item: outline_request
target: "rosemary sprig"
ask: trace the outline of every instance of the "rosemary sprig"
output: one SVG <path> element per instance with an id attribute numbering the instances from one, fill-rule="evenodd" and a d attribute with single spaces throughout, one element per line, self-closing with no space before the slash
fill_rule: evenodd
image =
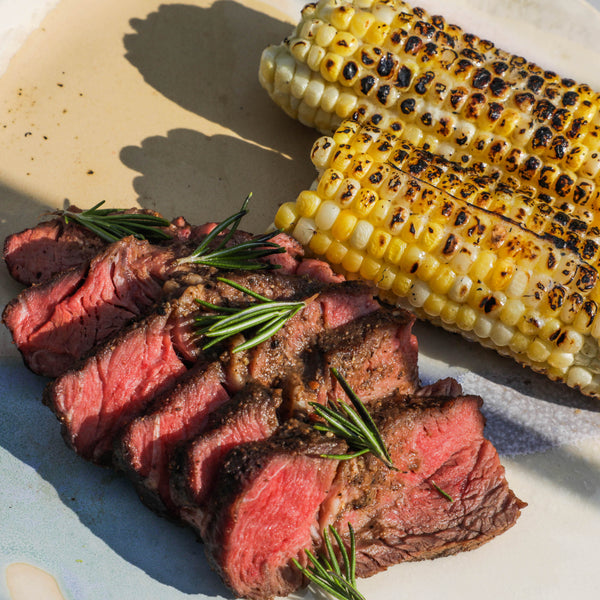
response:
<path id="1" fill-rule="evenodd" d="M 100 208 L 105 202 L 101 201 L 91 208 L 78 213 L 67 210 L 59 211 L 66 223 L 73 221 L 93 232 L 107 242 L 113 242 L 125 237 L 132 235 L 139 239 L 144 239 L 155 241 L 170 239 L 170 235 L 161 228 L 170 226 L 169 221 L 159 216 L 141 213 L 127 213 L 122 209 L 114 209 Z"/>
<path id="2" fill-rule="evenodd" d="M 248 204 L 252 194 L 248 194 L 240 210 L 217 225 L 192 254 L 178 260 L 178 264 L 195 263 L 230 270 L 255 270 L 269 268 L 273 265 L 257 260 L 269 255 L 286 252 L 284 248 L 269 240 L 282 231 L 277 230 L 264 234 L 255 236 L 242 243 L 227 247 L 227 243 L 231 240 L 242 219 L 248 212 Z M 216 247 L 211 248 L 211 244 L 218 236 L 224 232 L 228 227 L 229 231 L 223 235 Z"/>
<path id="3" fill-rule="evenodd" d="M 218 306 L 202 300 L 195 299 L 199 305 L 214 312 L 202 314 L 196 317 L 197 333 L 211 339 L 202 349 L 206 349 L 238 333 L 247 333 L 259 327 L 251 338 L 236 346 L 232 352 L 236 353 L 254 347 L 269 338 L 282 328 L 286 322 L 304 308 L 313 298 L 302 301 L 274 301 L 228 279 L 220 277 L 217 279 L 249 295 L 259 301 L 245 308 L 235 308 Z"/>
<path id="4" fill-rule="evenodd" d="M 450 503 L 453 503 L 454 501 L 452 497 L 452 496 L 442 489 L 433 481 L 431 481 L 431 484 L 434 489 L 442 496 L 447 499 Z"/>
<path id="5" fill-rule="evenodd" d="M 314 402 L 310 403 L 316 414 L 325 420 L 326 424 L 316 423 L 312 426 L 319 431 L 330 432 L 345 440 L 354 452 L 338 455 L 323 455 L 323 457 L 341 460 L 348 460 L 370 452 L 390 468 L 396 470 L 388 450 L 369 412 L 341 374 L 333 367 L 331 371 L 352 403 L 353 407 L 341 401 L 330 401 L 327 407 Z"/>
<path id="6" fill-rule="evenodd" d="M 297 560 L 293 559 L 295 566 L 312 582 L 339 600 L 365 600 L 364 596 L 357 589 L 355 570 L 356 572 L 355 538 L 353 529 L 349 522 L 348 526 L 350 534 L 350 550 L 346 549 L 340 535 L 333 527 L 329 525 L 329 530 L 337 543 L 342 559 L 342 566 L 338 561 L 329 535 L 325 532 L 324 539 L 327 555 L 321 554 L 318 558 L 309 550 L 304 550 L 312 564 L 303 568 Z"/>

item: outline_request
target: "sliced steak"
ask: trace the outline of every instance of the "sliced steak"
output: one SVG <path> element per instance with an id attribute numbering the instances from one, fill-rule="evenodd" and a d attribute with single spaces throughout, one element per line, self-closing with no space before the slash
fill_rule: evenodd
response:
<path id="1" fill-rule="evenodd" d="M 426 559 L 472 549 L 488 541 L 514 524 L 525 504 L 519 500 L 509 488 L 496 451 L 483 435 L 484 419 L 479 410 L 481 399 L 477 396 L 404 398 L 395 395 L 379 403 L 372 412 L 398 471 L 389 470 L 371 454 L 341 464 L 327 501 L 323 503 L 320 522 L 322 530 L 331 523 L 347 538 L 347 524 L 351 523 L 356 533 L 357 547 L 357 574 L 364 578 L 399 562 Z"/>
<path id="2" fill-rule="evenodd" d="M 247 296 L 223 282 L 195 275 L 186 279 L 200 279 L 201 284 L 178 288 L 179 297 L 163 304 L 158 312 L 122 331 L 119 335 L 103 345 L 76 368 L 66 372 L 45 389 L 44 400 L 55 412 L 63 424 L 63 433 L 68 444 L 84 457 L 99 462 L 110 461 L 113 440 L 121 428 L 148 408 L 152 400 L 164 387 L 173 385 L 177 377 L 182 375 L 190 364 L 203 355 L 193 331 L 194 315 L 198 312 L 197 298 L 216 304 L 234 305 L 241 301 L 247 303 Z M 251 289 L 254 281 L 265 296 L 279 298 L 282 293 L 297 299 L 308 293 L 311 297 L 320 288 L 324 297 L 330 289 L 332 294 L 339 294 L 340 284 L 325 284 L 287 275 L 234 273 L 229 276 Z M 364 287 L 357 306 L 361 311 L 369 288 Z M 163 362 L 157 350 L 162 350 L 166 355 Z"/>
<path id="3" fill-rule="evenodd" d="M 338 466 L 338 461 L 320 457 L 345 450 L 345 445 L 334 438 L 318 435 L 307 425 L 291 421 L 284 425 L 278 433 L 267 440 L 241 445 L 232 450 L 223 466 L 210 500 L 211 516 L 199 533 L 205 541 L 205 547 L 209 559 L 226 584 L 241 598 L 263 599 L 286 595 L 302 585 L 302 576 L 290 561 L 293 557 L 306 565 L 305 549 L 314 549 L 318 530 L 319 507 L 327 496 Z"/>
<path id="4" fill-rule="evenodd" d="M 175 445 L 192 438 L 204 430 L 210 414 L 230 398 L 224 386 L 224 373 L 219 361 L 207 364 L 198 362 L 178 382 L 176 386 L 153 402 L 153 409 L 129 423 L 116 441 L 115 457 L 117 466 L 127 473 L 134 481 L 143 501 L 154 510 L 162 514 L 177 514 L 176 508 L 170 496 L 168 467 Z"/>
<path id="5" fill-rule="evenodd" d="M 364 403 L 398 392 L 406 394 L 414 392 L 418 386 L 418 343 L 412 332 L 414 317 L 406 311 L 381 308 L 345 325 L 324 331 L 319 337 L 318 343 L 310 347 L 301 357 L 301 363 L 286 381 L 286 393 L 295 409 L 308 410 L 308 402 L 326 403 L 346 396 L 331 371 L 335 367 Z"/>
<path id="6" fill-rule="evenodd" d="M 175 257 L 171 247 L 160 247 L 129 237 L 108 246 L 91 261 L 88 269 L 80 267 L 62 274 L 46 283 L 26 289 L 7 305 L 3 314 L 3 319 L 27 365 L 35 373 L 54 378 L 70 367 L 97 344 L 121 330 L 125 324 L 149 311 L 162 295 L 162 287 Z"/>
<path id="7" fill-rule="evenodd" d="M 188 443 L 181 444 L 175 453 L 170 468 L 171 495 L 180 510 L 180 516 L 186 521 L 192 524 L 197 531 L 204 531 L 208 515 L 207 504 L 212 494 L 215 482 L 228 453 L 234 448 L 244 443 L 265 439 L 273 435 L 280 424 L 278 412 L 282 400 L 280 391 L 252 382 L 248 384 L 229 401 L 210 415 L 206 429 L 199 435 Z"/>
<path id="8" fill-rule="evenodd" d="M 61 216 L 43 221 L 33 227 L 7 237 L 4 246 L 4 258 L 10 275 L 16 280 L 26 285 L 44 283 L 60 273 L 73 268 L 84 267 L 109 244 L 94 233 L 72 221 L 67 224 Z M 182 217 L 175 218 L 170 227 L 164 229 L 176 239 L 183 240 L 189 238 L 193 230 Z M 142 213 L 157 216 L 161 216 L 153 210 L 132 208 L 127 210 L 128 213 Z M 77 207 L 71 206 L 70 211 L 81 212 Z"/>

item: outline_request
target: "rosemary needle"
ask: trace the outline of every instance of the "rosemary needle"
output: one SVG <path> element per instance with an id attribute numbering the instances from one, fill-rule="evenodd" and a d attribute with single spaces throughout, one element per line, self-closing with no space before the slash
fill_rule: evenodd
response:
<path id="1" fill-rule="evenodd" d="M 356 548 L 354 532 L 352 526 L 348 523 L 350 535 L 350 549 L 347 550 L 339 534 L 333 527 L 329 525 L 329 530 L 337 543 L 341 557 L 342 565 L 338 560 L 330 538 L 326 531 L 324 535 L 324 540 L 326 555 L 322 554 L 318 557 L 309 550 L 304 549 L 312 565 L 303 568 L 297 560 L 293 559 L 295 566 L 311 581 L 328 593 L 339 600 L 365 600 L 364 596 L 358 591 L 356 581 Z"/>
<path id="2" fill-rule="evenodd" d="M 221 307 L 202 300 L 195 299 L 199 305 L 211 311 L 200 315 L 196 317 L 197 333 L 211 339 L 202 348 L 207 349 L 220 342 L 238 333 L 247 333 L 253 331 L 254 335 L 234 348 L 232 352 L 236 353 L 253 347 L 270 338 L 284 326 L 286 322 L 303 309 L 312 298 L 302 301 L 277 301 L 271 300 L 247 288 L 228 279 L 220 277 L 216 279 L 225 283 L 253 297 L 258 301 L 244 308 Z"/>
<path id="3" fill-rule="evenodd" d="M 227 246 L 239 226 L 242 219 L 248 212 L 248 204 L 252 194 L 248 194 L 240 210 L 217 225 L 205 238 L 192 254 L 178 260 L 178 264 L 194 263 L 229 270 L 255 270 L 269 268 L 273 265 L 258 260 L 269 255 L 286 252 L 284 248 L 274 242 L 270 241 L 275 235 L 280 234 L 280 229 L 264 234 L 255 236 L 243 242 L 231 246 Z M 211 244 L 222 234 L 223 235 L 216 247 L 211 248 Z M 228 228 L 228 232 L 224 233 Z"/>
<path id="4" fill-rule="evenodd" d="M 326 407 L 314 401 L 310 403 L 317 415 L 324 419 L 325 424 L 316 423 L 312 426 L 319 431 L 330 432 L 346 441 L 353 452 L 339 455 L 323 455 L 324 457 L 340 460 L 348 460 L 370 452 L 390 468 L 396 470 L 388 450 L 369 412 L 341 374 L 333 367 L 330 371 L 338 381 L 351 402 L 352 406 L 340 401 L 330 401 Z"/>
<path id="5" fill-rule="evenodd" d="M 172 237 L 163 229 L 170 226 L 169 221 L 156 215 L 141 213 L 132 213 L 126 212 L 122 209 L 114 209 L 100 208 L 105 202 L 101 201 L 91 208 L 78 213 L 67 210 L 59 211 L 66 223 L 73 221 L 93 232 L 106 242 L 114 242 L 125 237 L 132 235 L 139 239 L 145 239 L 153 241 L 166 240 Z"/>

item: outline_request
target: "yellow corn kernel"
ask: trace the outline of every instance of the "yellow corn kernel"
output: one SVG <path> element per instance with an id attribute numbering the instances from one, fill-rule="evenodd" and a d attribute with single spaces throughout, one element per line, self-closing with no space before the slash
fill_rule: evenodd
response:
<path id="1" fill-rule="evenodd" d="M 276 228 L 286 231 L 293 225 L 297 218 L 298 214 L 295 202 L 287 202 L 280 206 L 277 212 L 274 220 L 274 224 Z"/>
<path id="2" fill-rule="evenodd" d="M 425 313 L 432 317 L 440 316 L 447 302 L 446 298 L 435 293 L 431 293 L 428 297 L 423 305 L 423 309 Z"/>
<path id="3" fill-rule="evenodd" d="M 406 274 L 401 272 L 397 272 L 394 282 L 392 286 L 392 291 L 396 294 L 401 297 L 407 297 L 414 282 L 413 278 Z"/>
<path id="4" fill-rule="evenodd" d="M 472 330 L 474 326 L 477 319 L 477 312 L 470 307 L 466 305 L 462 305 L 459 309 L 457 313 L 456 320 L 457 325 L 461 331 L 468 332 Z"/>
<path id="5" fill-rule="evenodd" d="M 418 239 L 423 228 L 423 221 L 420 215 L 411 214 L 408 218 L 405 225 L 402 230 L 401 235 L 404 240 L 409 243 L 414 242 Z"/>
<path id="6" fill-rule="evenodd" d="M 392 237 L 392 238 L 386 250 L 385 255 L 385 259 L 392 264 L 399 265 L 403 255 L 407 247 L 407 243 L 397 237 Z"/>
<path id="7" fill-rule="evenodd" d="M 499 321 L 495 321 L 491 329 L 489 336 L 491 340 L 497 347 L 501 347 L 509 345 L 514 335 L 514 329 L 506 325 L 502 321 L 498 320 Z"/>
<path id="8" fill-rule="evenodd" d="M 381 268 L 378 278 L 376 282 L 378 287 L 382 290 L 389 290 L 391 289 L 396 275 L 396 271 L 386 266 Z"/>
<path id="9" fill-rule="evenodd" d="M 527 354 L 528 358 L 534 362 L 544 363 L 549 357 L 552 350 L 550 346 L 546 343 L 539 339 L 534 339 L 527 348 Z"/>
<path id="10" fill-rule="evenodd" d="M 358 39 L 362 39 L 375 21 L 374 17 L 371 13 L 364 11 L 354 13 L 349 25 L 350 32 Z"/>
<path id="11" fill-rule="evenodd" d="M 350 210 L 346 209 L 341 211 L 331 229 L 333 238 L 339 241 L 344 241 L 349 238 L 358 220 L 354 213 Z"/>
<path id="12" fill-rule="evenodd" d="M 335 109 L 335 113 L 339 118 L 344 119 L 348 117 L 353 114 L 356 109 L 358 102 L 358 98 L 354 94 L 347 92 L 341 92 L 338 98 Z"/>
<path id="13" fill-rule="evenodd" d="M 329 199 L 333 198 L 343 182 L 343 174 L 339 171 L 332 169 L 327 169 L 320 178 L 317 189 L 317 194 L 324 199 Z"/>
<path id="14" fill-rule="evenodd" d="M 296 204 L 297 213 L 303 217 L 312 217 L 315 213 L 321 204 L 321 197 L 316 192 L 310 191 L 304 191 L 299 194 Z"/>
<path id="15" fill-rule="evenodd" d="M 468 272 L 470 277 L 475 281 L 485 281 L 497 260 L 497 255 L 491 251 L 482 251 L 477 257 L 470 267 Z"/>
<path id="16" fill-rule="evenodd" d="M 380 226 L 385 224 L 391 207 L 391 202 L 387 199 L 382 199 L 380 198 L 372 210 L 370 216 L 371 221 L 376 225 Z"/>
<path id="17" fill-rule="evenodd" d="M 450 266 L 446 265 L 441 265 L 429 282 L 429 284 L 433 292 L 443 296 L 448 295 L 456 279 L 456 275 Z"/>
<path id="18" fill-rule="evenodd" d="M 502 290 L 506 288 L 510 282 L 515 269 L 515 266 L 513 261 L 509 259 L 499 259 L 493 269 L 490 277 L 488 283 L 492 290 Z"/>
<path id="19" fill-rule="evenodd" d="M 502 308 L 499 315 L 500 320 L 507 326 L 512 327 L 516 325 L 522 318 L 526 310 L 526 306 L 521 300 L 514 298 L 508 298 L 505 304 Z"/>
<path id="20" fill-rule="evenodd" d="M 354 158 L 350 167 L 350 176 L 355 178 L 359 180 L 363 178 L 368 172 L 372 165 L 373 161 L 368 155 L 363 153 L 364 154 L 357 154 Z"/>
<path id="21" fill-rule="evenodd" d="M 419 262 L 419 265 L 417 269 L 417 274 L 419 278 L 423 281 L 429 281 L 435 274 L 438 270 L 440 266 L 439 261 L 435 257 L 428 253 L 424 253 L 424 255 Z"/>
<path id="22" fill-rule="evenodd" d="M 353 7 L 346 5 L 335 7 L 331 14 L 330 19 L 331 23 L 339 30 L 347 30 L 352 22 L 352 19 L 355 13 L 355 9 Z"/>
<path id="23" fill-rule="evenodd" d="M 360 273 L 361 277 L 367 280 L 372 281 L 377 281 L 379 273 L 381 269 L 381 262 L 378 261 L 367 255 L 363 257 L 363 259 L 360 268 Z"/>
<path id="24" fill-rule="evenodd" d="M 420 247 L 415 244 L 408 244 L 400 262 L 400 266 L 402 270 L 411 274 L 416 273 L 417 269 L 419 268 L 420 262 L 425 256 L 425 252 Z"/>
<path id="25" fill-rule="evenodd" d="M 446 302 L 440 313 L 440 317 L 443 323 L 447 325 L 451 325 L 456 322 L 458 313 L 460 309 L 460 305 L 446 299 Z"/>
<path id="26" fill-rule="evenodd" d="M 334 264 L 340 264 L 348 251 L 348 249 L 345 245 L 338 241 L 334 239 L 331 243 L 326 252 L 326 258 L 329 263 Z"/>
<path id="27" fill-rule="evenodd" d="M 368 188 L 361 188 L 358 192 L 352 204 L 352 207 L 356 214 L 360 217 L 366 218 L 375 205 L 379 198 L 376 192 Z"/>
<path id="28" fill-rule="evenodd" d="M 375 45 L 379 46 L 383 43 L 388 33 L 390 28 L 387 24 L 380 21 L 375 21 L 368 30 L 363 38 L 365 42 Z"/>
<path id="29" fill-rule="evenodd" d="M 328 249 L 332 242 L 331 237 L 321 231 L 317 231 L 312 237 L 309 243 L 309 247 L 316 255 L 321 256 L 325 255 Z"/>
<path id="30" fill-rule="evenodd" d="M 430 222 L 423 228 L 419 241 L 420 246 L 427 252 L 431 252 L 440 242 L 444 233 L 445 229 L 440 223 Z"/>
<path id="31" fill-rule="evenodd" d="M 357 273 L 361 266 L 363 259 L 363 253 L 353 249 L 348 249 L 348 252 L 344 256 L 341 263 L 344 270 L 349 273 Z"/>
<path id="32" fill-rule="evenodd" d="M 558 370 L 564 372 L 573 364 L 574 360 L 573 354 L 567 352 L 563 352 L 555 350 L 549 356 L 547 360 L 548 364 Z"/>
<path id="33" fill-rule="evenodd" d="M 320 64 L 320 72 L 322 76 L 326 81 L 333 82 L 337 81 L 344 65 L 344 58 L 331 52 L 327 52 L 324 56 Z"/>
<path id="34" fill-rule="evenodd" d="M 366 247 L 367 253 L 374 258 L 382 259 L 391 240 L 392 236 L 384 230 L 375 228 Z"/>
<path id="35" fill-rule="evenodd" d="M 339 31 L 336 35 L 329 46 L 329 49 L 340 56 L 345 58 L 353 55 L 359 45 L 358 40 L 351 33 L 344 31 Z"/>

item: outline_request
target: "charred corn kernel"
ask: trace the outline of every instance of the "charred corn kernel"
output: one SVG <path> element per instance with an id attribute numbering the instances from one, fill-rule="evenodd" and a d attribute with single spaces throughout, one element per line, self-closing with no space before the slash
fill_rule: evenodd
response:
<path id="1" fill-rule="evenodd" d="M 328 51 L 324 56 L 320 66 L 320 73 L 325 80 L 329 82 L 335 82 L 339 77 L 344 64 L 344 58 L 337 54 Z M 333 106 L 330 111 L 332 113 Z"/>
<path id="2" fill-rule="evenodd" d="M 361 188 L 358 192 L 352 204 L 352 208 L 359 217 L 367 217 L 378 200 L 378 196 L 376 192 L 368 188 Z"/>
<path id="3" fill-rule="evenodd" d="M 371 279 L 379 288 L 382 300 L 413 308 L 418 315 L 493 348 L 554 379 L 583 382 L 584 392 L 600 397 L 600 375 L 594 371 L 589 382 L 574 367 L 593 369 L 593 362 L 600 354 L 600 319 L 597 315 L 600 302 L 600 276 L 596 267 L 572 250 L 579 241 L 573 233 L 570 243 L 553 243 L 551 235 L 540 235 L 527 229 L 529 202 L 536 202 L 536 189 L 519 186 L 517 179 L 504 181 L 492 174 L 488 175 L 484 164 L 461 169 L 430 153 L 422 153 L 392 131 L 383 131 L 372 124 L 346 123 L 331 137 L 317 141 L 313 159 L 321 174 L 310 192 L 299 195 L 293 210 L 294 221 L 287 229 L 316 255 L 324 257 L 349 278 Z M 558 219 L 549 219 L 557 226 L 574 214 L 575 202 L 564 202 Z M 353 158 L 338 170 L 339 150 Z M 378 150 L 377 144 L 388 142 L 393 149 Z M 578 229 L 569 225 L 564 228 L 572 232 Z"/>
<path id="4" fill-rule="evenodd" d="M 297 214 L 303 217 L 312 217 L 320 206 L 321 204 L 321 197 L 316 192 L 308 191 L 302 191 L 298 197 L 296 204 Z M 336 205 L 335 207 L 339 214 L 339 210 Z"/>
<path id="5" fill-rule="evenodd" d="M 309 243 L 309 249 L 316 254 L 321 256 L 325 255 L 332 242 L 331 237 L 324 233 L 319 231 L 317 231 L 312 237 Z"/>
<path id="6" fill-rule="evenodd" d="M 366 247 L 368 254 L 374 258 L 381 259 L 384 255 L 387 248 L 392 238 L 390 234 L 382 229 L 376 228 L 373 232 Z"/>

